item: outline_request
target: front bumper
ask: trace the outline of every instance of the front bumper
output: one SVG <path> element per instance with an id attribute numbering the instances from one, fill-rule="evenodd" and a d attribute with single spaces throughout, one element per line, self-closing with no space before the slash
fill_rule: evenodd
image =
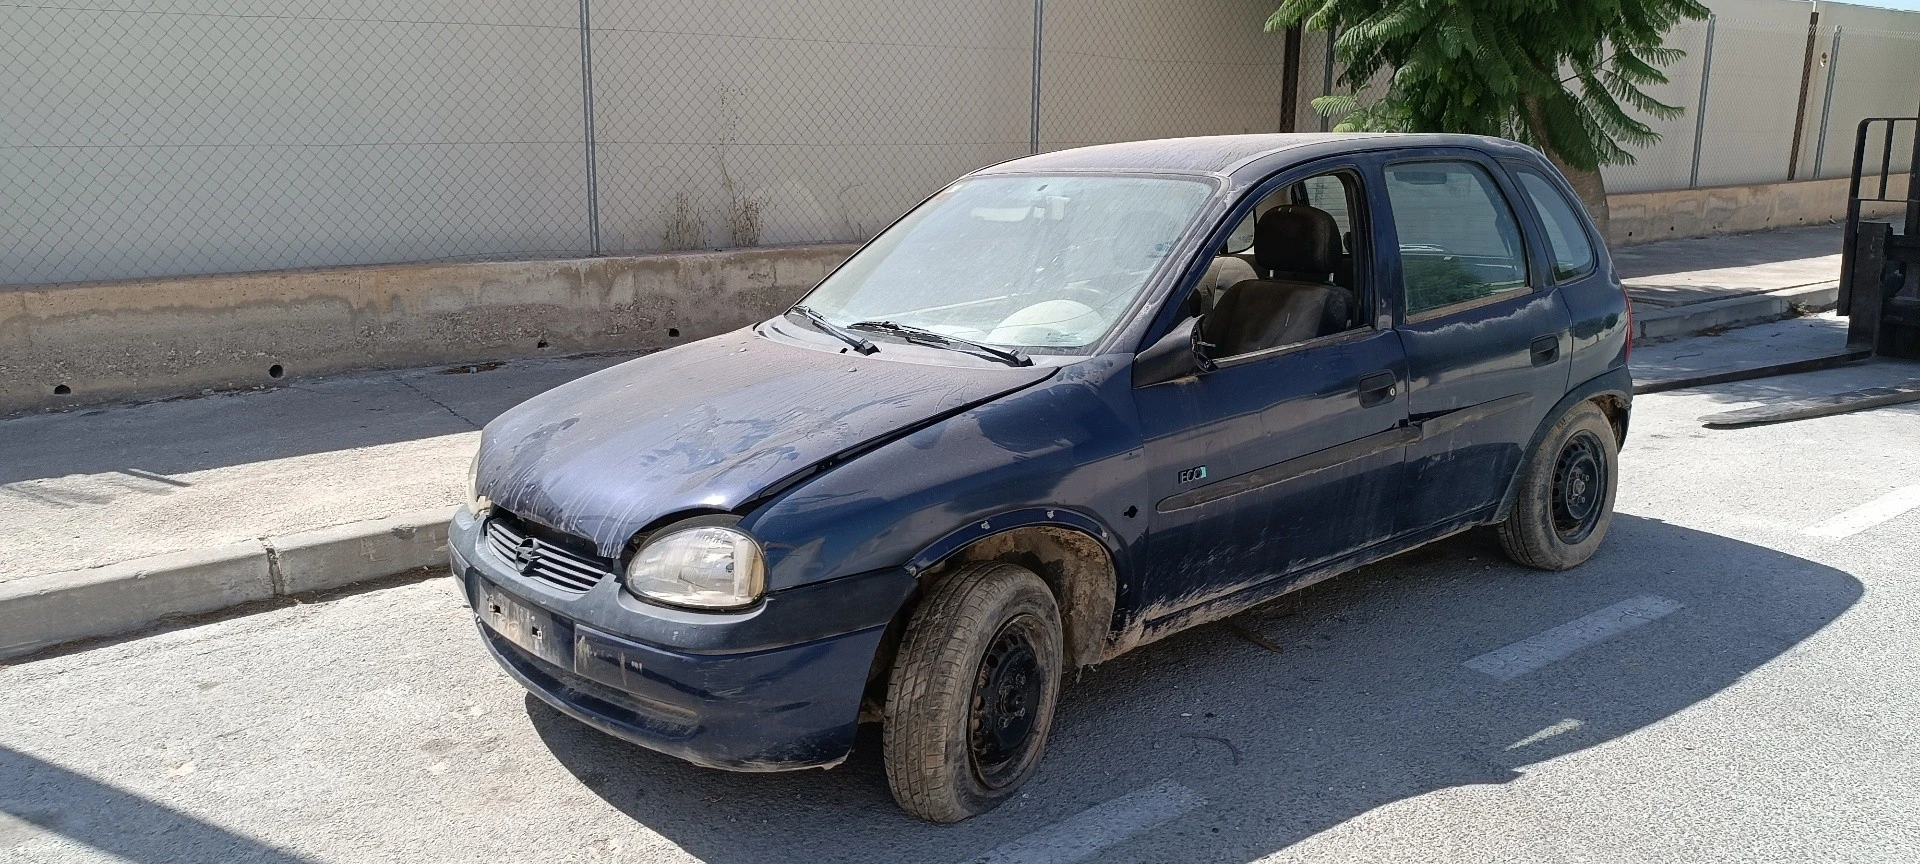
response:
<path id="1" fill-rule="evenodd" d="M 905 570 L 882 570 L 771 593 L 752 609 L 731 613 L 701 613 L 655 606 L 635 599 L 610 578 L 583 594 L 570 593 L 521 575 L 482 546 L 480 522 L 462 509 L 449 530 L 450 559 L 489 652 L 513 678 L 555 709 L 616 737 L 705 766 L 732 770 L 769 771 L 833 765 L 851 749 L 862 693 L 885 627 L 915 586 Z M 529 610 L 544 634 L 538 653 L 520 646 L 480 619 L 501 597 Z"/>

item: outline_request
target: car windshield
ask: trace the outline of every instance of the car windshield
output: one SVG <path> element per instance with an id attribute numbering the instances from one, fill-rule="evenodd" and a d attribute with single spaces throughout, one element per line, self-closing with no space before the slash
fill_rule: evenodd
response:
<path id="1" fill-rule="evenodd" d="M 1203 180 L 1159 177 L 1026 175 L 976 178 L 945 189 L 891 227 L 811 292 L 800 304 L 839 326 L 887 322 L 990 345 L 1054 354 L 1083 353 L 1114 326 L 1214 190 Z M 885 328 L 858 327 L 862 333 L 888 334 Z"/>

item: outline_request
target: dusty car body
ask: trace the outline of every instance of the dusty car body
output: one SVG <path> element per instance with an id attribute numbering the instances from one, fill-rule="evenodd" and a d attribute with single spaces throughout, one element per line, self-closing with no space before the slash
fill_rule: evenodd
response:
<path id="1" fill-rule="evenodd" d="M 563 385 L 508 411 L 487 426 L 475 464 L 474 502 L 452 521 L 449 550 L 489 651 L 514 678 L 558 710 L 611 734 L 712 768 L 774 770 L 835 765 L 847 756 L 862 717 L 887 723 L 889 776 L 903 805 L 922 817 L 948 822 L 994 806 L 1033 770 L 1063 673 L 1423 543 L 1491 523 L 1520 562 L 1555 570 L 1584 561 L 1605 532 L 1630 404 L 1628 306 L 1600 239 L 1561 178 L 1535 150 L 1497 139 L 1442 135 L 1253 135 L 1105 145 L 1022 158 L 968 175 L 881 234 L 790 312 L 750 328 L 645 356 Z M 974 635 L 954 609 L 1005 618 Z M 863 307 L 896 314 L 856 322 Z"/>

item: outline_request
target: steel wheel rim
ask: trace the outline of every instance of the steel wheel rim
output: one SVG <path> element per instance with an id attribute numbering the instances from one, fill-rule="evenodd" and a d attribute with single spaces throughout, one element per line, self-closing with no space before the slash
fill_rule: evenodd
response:
<path id="1" fill-rule="evenodd" d="M 990 789 L 1004 788 L 1017 778 L 1034 744 L 1045 691 L 1045 673 L 1034 645 L 1035 622 L 1030 615 L 1020 615 L 1004 623 L 994 636 L 981 661 L 971 697 L 968 733 L 969 755 L 976 777 Z"/>
<path id="2" fill-rule="evenodd" d="M 1556 460 L 1553 478 L 1551 513 L 1554 531 L 1564 543 L 1579 544 L 1592 534 L 1604 510 L 1605 495 L 1609 481 L 1604 448 L 1592 432 L 1582 430 L 1571 437 L 1563 446 Z"/>

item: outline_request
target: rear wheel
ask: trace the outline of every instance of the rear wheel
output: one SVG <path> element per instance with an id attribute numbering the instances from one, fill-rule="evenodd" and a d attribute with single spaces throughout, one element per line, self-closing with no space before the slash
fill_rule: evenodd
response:
<path id="1" fill-rule="evenodd" d="M 1514 508 L 1496 530 L 1506 554 L 1518 564 L 1542 570 L 1564 570 L 1581 564 L 1595 553 L 1611 522 L 1618 475 L 1617 444 L 1611 424 L 1595 404 L 1585 401 L 1568 412 L 1548 431 L 1528 461 Z"/>
<path id="2" fill-rule="evenodd" d="M 1051 593 L 1039 576 L 1013 564 L 988 562 L 965 565 L 936 585 L 911 618 L 891 672 L 884 723 L 884 760 L 889 783 L 897 802 L 913 816 L 948 824 L 990 810 L 1012 795 L 1037 768 L 1052 721 L 1060 687 L 1063 650 L 1060 617 Z"/>

